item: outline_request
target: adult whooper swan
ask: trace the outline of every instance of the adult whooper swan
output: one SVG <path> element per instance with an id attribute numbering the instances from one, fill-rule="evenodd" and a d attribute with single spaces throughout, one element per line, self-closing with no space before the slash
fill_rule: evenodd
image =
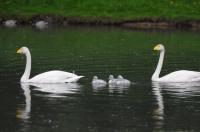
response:
<path id="1" fill-rule="evenodd" d="M 184 70 L 181 70 L 173 72 L 162 77 L 159 77 L 162 67 L 164 58 L 165 51 L 165 47 L 161 44 L 159 44 L 154 47 L 154 50 L 160 51 L 160 55 L 158 63 L 155 71 L 152 76 L 151 80 L 153 81 L 164 82 L 193 82 L 200 81 L 200 72 Z"/>
<path id="2" fill-rule="evenodd" d="M 22 76 L 20 81 L 22 82 L 35 83 L 61 83 L 76 82 L 81 78 L 85 76 L 79 76 L 72 73 L 56 70 L 45 72 L 35 76 L 33 78 L 29 79 L 31 70 L 31 55 L 29 49 L 26 47 L 22 47 L 16 51 L 18 52 L 16 53 L 23 54 L 26 56 L 26 62 L 25 71 L 23 75 Z"/>

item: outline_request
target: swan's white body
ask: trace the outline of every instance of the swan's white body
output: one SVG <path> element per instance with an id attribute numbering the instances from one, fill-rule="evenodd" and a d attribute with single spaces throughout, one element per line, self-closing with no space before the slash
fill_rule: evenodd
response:
<path id="1" fill-rule="evenodd" d="M 79 76 L 72 73 L 61 71 L 55 70 L 42 73 L 33 77 L 34 78 L 29 79 L 31 70 L 31 56 L 29 51 L 27 47 L 23 47 L 21 48 L 16 52 L 19 53 L 25 54 L 26 58 L 26 64 L 25 71 L 20 81 L 22 82 L 35 83 L 63 83 L 72 82 L 76 82 L 81 78 L 85 76 Z"/>
<path id="2" fill-rule="evenodd" d="M 129 80 L 125 79 L 120 75 L 119 75 L 116 82 L 117 85 L 131 85 L 131 82 Z"/>
<path id="3" fill-rule="evenodd" d="M 115 76 L 111 75 L 110 74 L 108 83 L 110 88 L 126 88 L 130 86 L 131 84 L 131 82 L 129 80 L 125 79 L 120 75 L 119 75 L 117 79 L 113 77 Z"/>
<path id="4" fill-rule="evenodd" d="M 101 79 L 100 78 L 99 80 L 97 76 L 94 76 L 92 81 L 92 85 L 97 86 L 99 85 L 104 86 L 108 83 L 107 82 Z"/>
<path id="5" fill-rule="evenodd" d="M 29 79 L 28 82 L 46 83 L 59 83 L 72 82 L 76 82 L 81 78 L 84 76 L 78 76 L 72 73 L 62 71 L 54 70 L 55 71 L 50 71 L 42 73 L 33 77 L 34 78 Z"/>
<path id="6" fill-rule="evenodd" d="M 117 81 L 117 79 L 115 79 L 113 75 L 109 75 L 109 79 L 108 84 L 111 85 L 116 85 Z"/>
<path id="7" fill-rule="evenodd" d="M 193 82 L 200 81 L 200 72 L 191 71 L 185 70 L 178 70 L 180 71 L 176 71 L 166 75 L 160 78 L 153 80 L 154 81 L 170 82 Z"/>
<path id="8" fill-rule="evenodd" d="M 159 77 L 162 67 L 164 58 L 165 49 L 163 45 L 161 44 L 157 45 L 154 49 L 155 50 L 160 50 L 160 55 L 159 59 L 158 64 L 154 73 L 152 76 L 151 80 L 153 81 L 164 82 L 193 82 L 200 81 L 200 72 L 193 71 L 183 70 L 176 71 L 162 77 Z"/>
<path id="9" fill-rule="evenodd" d="M 11 28 L 16 26 L 16 22 L 18 21 L 15 20 L 7 20 L 3 22 L 6 27 L 10 27 Z"/>
<path id="10" fill-rule="evenodd" d="M 43 21 L 39 21 L 35 23 L 36 28 L 40 29 L 44 29 L 47 28 L 48 24 L 48 22 Z"/>

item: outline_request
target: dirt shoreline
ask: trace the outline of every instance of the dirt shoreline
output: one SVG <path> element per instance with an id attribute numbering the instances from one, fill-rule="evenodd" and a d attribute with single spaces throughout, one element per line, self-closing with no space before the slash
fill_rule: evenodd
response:
<path id="1" fill-rule="evenodd" d="M 31 25 L 38 21 L 42 20 L 47 22 L 51 25 L 59 25 L 63 26 L 72 25 L 89 25 L 94 26 L 92 25 L 99 26 L 97 25 L 115 26 L 119 26 L 127 28 L 147 29 L 157 28 L 160 29 L 178 28 L 191 29 L 200 29 L 200 20 L 185 20 L 181 21 L 160 19 L 148 18 L 135 20 L 123 21 L 115 21 L 107 19 L 99 19 L 101 20 L 93 19 L 80 18 L 68 17 L 55 16 L 41 15 L 37 15 L 35 16 L 30 17 L 32 18 L 16 17 L 0 17 L 0 24 L 3 25 L 5 20 L 15 20 L 17 21 L 17 25 Z"/>

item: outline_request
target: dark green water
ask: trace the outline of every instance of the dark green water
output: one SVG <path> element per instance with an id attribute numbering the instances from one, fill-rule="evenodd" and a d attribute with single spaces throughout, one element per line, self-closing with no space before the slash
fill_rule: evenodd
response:
<path id="1" fill-rule="evenodd" d="M 151 83 L 151 76 L 157 64 L 158 54 L 151 49 L 158 43 L 163 43 L 166 48 L 166 54 L 162 75 L 180 69 L 184 69 L 200 71 L 200 51 L 200 32 L 196 31 L 178 31 L 174 30 L 168 31 L 144 31 L 132 30 L 108 27 L 75 27 L 53 28 L 41 31 L 27 27 L 28 28 L 16 28 L 12 29 L 0 28 L 0 86 L 0 101 L 1 105 L 0 110 L 1 115 L 0 124 L 0 131 L 35 132 L 53 131 L 63 132 L 113 132 L 152 131 L 179 131 L 183 130 L 188 131 L 200 131 L 200 83 L 180 84 L 176 83 L 172 84 Z M 25 58 L 15 53 L 17 48 L 24 46 L 29 47 L 32 57 L 32 69 L 31 76 L 50 70 L 56 69 L 71 72 L 75 71 L 76 74 L 86 76 L 79 83 L 70 85 L 69 84 L 57 85 L 40 85 L 34 86 L 24 85 L 20 85 L 19 80 L 24 71 L 25 65 Z M 90 81 L 95 74 L 106 81 L 110 73 L 116 76 L 120 74 L 135 83 L 126 89 L 122 87 L 114 88 L 107 86 L 103 88 L 93 88 Z"/>

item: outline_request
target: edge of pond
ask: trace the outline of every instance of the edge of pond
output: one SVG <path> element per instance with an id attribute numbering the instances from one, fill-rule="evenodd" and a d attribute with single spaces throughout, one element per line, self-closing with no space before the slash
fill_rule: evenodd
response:
<path id="1" fill-rule="evenodd" d="M 74 25 L 84 25 L 97 26 L 101 25 L 112 26 L 118 26 L 127 28 L 142 29 L 168 29 L 172 28 L 183 29 L 194 29 L 199 30 L 200 28 L 200 20 L 173 20 L 157 18 L 148 18 L 129 20 L 123 20 L 117 21 L 109 19 L 90 19 L 75 17 L 52 16 L 50 15 L 36 15 L 29 18 L 23 17 L 14 17 L 16 16 L 8 17 L 0 17 L 0 24 L 3 25 L 4 25 L 4 21 L 9 20 L 15 20 L 17 21 L 17 25 L 32 25 L 36 22 L 42 20 L 47 22 L 51 25 L 59 25 L 63 26 Z"/>

